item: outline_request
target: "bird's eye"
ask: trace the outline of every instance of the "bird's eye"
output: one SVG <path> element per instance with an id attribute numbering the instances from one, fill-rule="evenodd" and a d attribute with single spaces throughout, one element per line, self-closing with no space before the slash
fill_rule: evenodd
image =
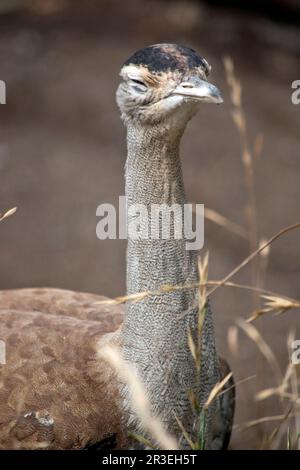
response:
<path id="1" fill-rule="evenodd" d="M 145 83 L 141 81 L 136 79 L 131 79 L 131 81 L 137 84 L 144 86 L 147 86 L 144 84 Z"/>
<path id="2" fill-rule="evenodd" d="M 142 92 L 146 91 L 148 87 L 147 86 L 145 83 L 140 80 L 136 79 L 130 78 L 130 82 L 132 82 L 134 89 L 140 92 Z"/>
<path id="3" fill-rule="evenodd" d="M 181 84 L 182 88 L 192 88 L 195 86 L 191 83 L 187 82 L 185 83 L 183 83 Z"/>

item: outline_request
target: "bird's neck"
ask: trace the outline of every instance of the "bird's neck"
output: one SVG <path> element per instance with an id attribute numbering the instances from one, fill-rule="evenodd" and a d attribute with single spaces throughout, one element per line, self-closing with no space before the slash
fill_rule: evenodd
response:
<path id="1" fill-rule="evenodd" d="M 137 366 L 141 378 L 147 389 L 154 413 L 158 414 L 165 425 L 171 432 L 178 433 L 174 413 L 181 418 L 190 431 L 193 425 L 194 415 L 188 399 L 188 391 L 193 390 L 200 399 L 201 392 L 194 361 L 188 346 L 188 331 L 195 331 L 198 319 L 198 313 L 195 290 L 171 291 L 160 295 L 152 295 L 137 302 L 127 302 L 125 319 L 123 327 L 123 350 L 125 359 Z M 143 235 L 149 227 L 151 210 L 154 204 L 177 205 L 182 209 L 186 201 L 179 155 L 179 145 L 184 128 L 139 127 L 128 126 L 128 153 L 126 165 L 126 186 L 128 226 L 136 222 L 137 216 Z M 163 285 L 175 285 L 198 282 L 197 253 L 186 250 L 186 240 L 172 237 L 165 239 L 133 239 L 129 232 L 127 255 L 127 295 L 148 291 L 156 291 Z M 202 401 L 209 392 L 209 385 L 215 375 L 216 365 L 212 320 L 209 312 L 205 321 L 206 334 L 209 345 L 204 347 L 207 370 L 211 378 L 204 378 L 206 385 Z M 134 215 L 130 210 L 136 203 L 139 214 Z M 171 234 L 174 226 L 171 221 Z"/>
<path id="2" fill-rule="evenodd" d="M 183 218 L 183 209 L 186 202 L 179 153 L 179 146 L 183 129 L 154 126 L 148 127 L 128 126 L 128 153 L 126 165 L 126 188 L 128 233 L 127 274 L 127 294 L 133 294 L 138 292 L 158 290 L 163 284 L 178 284 L 186 281 L 193 270 L 193 279 L 198 278 L 194 272 L 195 256 L 187 251 L 184 238 L 174 240 L 174 218 L 179 217 Z M 179 298 L 181 305 L 185 303 L 188 296 L 184 291 L 179 294 L 169 295 L 169 300 L 174 299 L 169 305 L 173 313 Z M 145 301 L 134 307 L 135 314 L 149 319 L 149 304 Z M 178 212 L 175 217 L 168 218 L 166 213 L 158 214 L 159 209 L 167 211 L 172 207 L 177 208 Z M 132 227 L 140 230 L 140 240 L 132 234 Z M 129 304 L 127 319 L 131 324 L 131 308 Z M 166 229 L 166 236 L 162 236 L 161 229 Z M 158 231 L 153 230 L 157 221 Z M 161 323 L 165 318 L 161 317 Z M 159 226 L 159 215 L 161 220 Z"/>
<path id="3" fill-rule="evenodd" d="M 179 146 L 183 129 L 157 126 L 146 127 L 142 126 L 128 126 L 127 133 L 127 144 L 128 150 L 126 166 L 126 193 L 128 204 L 134 204 L 138 203 L 146 205 L 157 204 L 171 204 L 175 203 L 182 204 L 185 202 L 185 198 L 179 154 Z"/>

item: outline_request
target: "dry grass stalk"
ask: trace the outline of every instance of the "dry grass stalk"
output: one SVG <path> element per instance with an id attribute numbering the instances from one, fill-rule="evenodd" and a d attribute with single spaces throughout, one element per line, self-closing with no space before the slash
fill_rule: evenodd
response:
<path id="1" fill-rule="evenodd" d="M 234 287 L 251 290 L 273 296 L 277 296 L 277 294 L 267 290 L 256 287 L 229 282 L 232 277 L 238 273 L 241 269 L 247 265 L 258 255 L 268 248 L 273 243 L 284 235 L 293 230 L 300 228 L 300 223 L 296 223 L 281 230 L 269 239 L 264 242 L 260 247 L 248 256 L 226 276 L 221 281 L 207 281 L 206 284 L 215 286 L 211 290 L 206 293 L 207 297 L 211 296 L 218 288 L 226 286 L 230 287 Z M 179 290 L 199 289 L 199 283 L 192 283 L 194 284 L 172 285 L 162 285 L 160 289 L 155 291 L 141 292 L 127 296 L 123 296 L 94 303 L 96 304 L 105 304 L 109 305 L 126 303 L 128 301 L 140 301 L 150 296 L 162 295 L 162 294 Z M 281 296 L 280 298 L 288 300 L 299 305 L 299 301 L 287 297 Z"/>
<path id="2" fill-rule="evenodd" d="M 208 280 L 209 258 L 209 251 L 204 256 L 204 258 L 199 257 L 198 263 L 199 277 L 199 314 L 198 331 L 199 335 L 201 335 L 205 311 L 207 303 L 207 284 Z"/>
<path id="3" fill-rule="evenodd" d="M 267 422 L 280 421 L 280 422 L 272 432 L 269 436 L 264 436 L 263 439 L 261 449 L 271 448 L 278 448 L 282 442 L 283 424 L 287 423 L 289 418 L 296 416 L 296 413 L 292 414 L 293 407 L 297 406 L 297 400 L 295 403 L 295 395 L 286 392 L 286 390 L 289 385 L 288 383 L 291 377 L 291 371 L 294 367 L 290 364 L 289 364 L 284 378 L 279 386 L 261 391 L 257 394 L 256 399 L 266 399 L 271 397 L 275 395 L 279 397 L 280 399 L 287 398 L 292 404 L 287 411 L 283 414 L 275 416 L 268 416 L 264 417 L 234 426 L 236 428 L 243 430 L 248 429 L 248 428 L 261 425 Z M 278 442 L 274 445 L 275 440 Z"/>
<path id="4" fill-rule="evenodd" d="M 188 335 L 188 346 L 195 363 L 197 372 L 199 373 L 200 371 L 200 352 L 199 341 L 196 343 L 193 337 L 191 330 L 189 330 Z"/>
<path id="5" fill-rule="evenodd" d="M 256 250 L 248 256 L 226 276 L 220 281 L 208 281 L 207 284 L 214 285 L 214 288 L 207 293 L 207 297 L 211 296 L 219 287 L 227 286 L 232 287 L 238 287 L 277 296 L 270 291 L 252 286 L 248 286 L 231 283 L 228 281 L 244 267 L 250 263 L 254 258 L 266 249 L 279 238 L 291 231 L 300 228 L 300 223 L 296 223 L 283 229 L 278 232 L 264 243 Z M 193 284 L 179 285 L 172 286 L 170 285 L 164 285 L 158 290 L 138 293 L 128 296 L 123 296 L 94 303 L 96 304 L 121 304 L 130 301 L 139 301 L 152 295 L 156 296 L 161 294 L 178 290 L 193 289 L 199 288 L 198 282 Z M 281 297 L 298 303 L 299 302 L 287 297 Z"/>
<path id="6" fill-rule="evenodd" d="M 228 328 L 227 337 L 227 341 L 229 350 L 232 356 L 235 356 L 233 357 L 237 358 L 239 357 L 239 353 L 238 334 L 238 329 L 237 327 L 232 325 Z"/>
<path id="7" fill-rule="evenodd" d="M 125 296 L 120 296 L 113 299 L 107 299 L 99 301 L 94 303 L 96 305 L 103 305 L 101 304 L 110 305 L 116 305 L 123 304 L 129 301 L 134 302 L 142 301 L 143 300 L 148 297 L 152 295 L 157 295 L 154 291 L 150 292 L 150 291 L 146 292 L 142 292 Z M 166 292 L 162 289 L 160 293 L 162 293 Z"/>
<path id="8" fill-rule="evenodd" d="M 269 259 L 270 253 L 270 246 L 269 246 L 260 252 L 258 261 L 257 278 L 257 282 L 256 286 L 263 287 L 265 283 L 265 279 L 268 266 Z M 260 241 L 259 245 L 260 247 L 264 245 L 266 243 L 266 239 L 262 238 Z"/>
<path id="9" fill-rule="evenodd" d="M 219 395 L 222 390 L 224 386 L 232 376 L 233 375 L 231 371 L 228 375 L 226 375 L 224 379 L 216 384 L 211 391 L 209 395 L 207 400 L 204 405 L 204 409 L 207 410 L 208 408 L 215 399 Z"/>
<path id="10" fill-rule="evenodd" d="M 240 381 L 233 383 L 235 384 L 231 386 L 222 391 L 219 392 L 218 396 L 220 396 L 226 393 L 233 388 L 235 388 L 235 389 L 240 385 L 248 381 L 256 378 L 256 375 L 251 375 L 253 376 L 246 377 L 245 379 L 241 379 Z"/>
<path id="11" fill-rule="evenodd" d="M 239 323 L 242 328 L 255 343 L 260 351 L 268 361 L 277 376 L 278 384 L 279 385 L 262 390 L 256 394 L 255 401 L 261 401 L 272 397 L 277 396 L 281 402 L 288 400 L 291 405 L 286 413 L 273 417 L 263 417 L 238 426 L 241 428 L 246 428 L 262 424 L 267 421 L 278 420 L 280 421 L 279 425 L 273 430 L 271 434 L 263 437 L 261 448 L 277 448 L 281 445 L 286 427 L 282 428 L 285 422 L 289 430 L 289 442 L 291 447 L 299 447 L 299 441 L 298 437 L 299 429 L 299 420 L 300 400 L 298 388 L 299 382 L 296 371 L 296 366 L 291 363 L 288 364 L 283 379 L 274 354 L 256 329 L 242 320 L 237 323 Z M 291 343 L 294 339 L 294 335 L 290 333 L 287 340 L 289 350 Z M 293 427 L 289 419 L 293 417 L 295 418 Z M 295 411 L 292 415 L 291 411 L 294 409 Z"/>
<path id="12" fill-rule="evenodd" d="M 260 308 L 253 312 L 251 316 L 246 320 L 249 322 L 253 321 L 265 314 L 268 313 L 280 314 L 292 309 L 300 309 L 300 303 L 297 301 L 295 301 L 281 297 L 269 295 L 262 295 L 261 297 L 267 300 L 262 308 Z"/>
<path id="13" fill-rule="evenodd" d="M 250 238 L 250 251 L 255 250 L 257 246 L 257 217 L 255 188 L 254 169 L 254 159 L 250 147 L 246 119 L 242 103 L 242 89 L 240 81 L 236 78 L 233 61 L 229 57 L 225 57 L 224 61 L 227 83 L 228 83 L 230 96 L 233 107 L 232 116 L 240 137 L 242 161 L 244 169 L 246 187 L 248 194 L 248 205 L 247 209 L 248 223 L 248 227 Z M 262 139 L 260 139 L 255 142 L 256 151 L 260 153 L 262 149 Z"/>
<path id="14" fill-rule="evenodd" d="M 131 399 L 131 407 L 139 419 L 143 427 L 152 437 L 162 450 L 175 450 L 179 449 L 176 439 L 166 431 L 158 417 L 151 416 L 151 406 L 144 386 L 139 378 L 135 369 L 132 365 L 124 361 L 120 352 L 116 347 L 106 346 L 99 353 L 116 371 L 123 383 L 126 383 L 130 391 Z"/>
<path id="15" fill-rule="evenodd" d="M 282 383 L 281 387 L 284 392 L 288 387 L 289 381 L 292 374 L 293 366 L 293 364 L 291 363 L 289 363 L 286 369 L 286 370 Z"/>
<path id="16" fill-rule="evenodd" d="M 200 304 L 200 309 L 201 309 L 206 305 L 207 301 L 207 292 L 206 288 L 208 280 L 209 255 L 209 252 L 207 252 L 204 257 L 203 259 L 199 256 L 198 265 L 200 284 L 199 283 Z"/>
<path id="17" fill-rule="evenodd" d="M 205 207 L 205 218 L 226 229 L 230 232 L 244 239 L 249 240 L 249 236 L 248 232 L 245 228 L 238 224 L 225 217 L 221 214 L 214 210 Z"/>
<path id="18" fill-rule="evenodd" d="M 0 213 L 0 222 L 6 218 L 12 215 L 17 211 L 17 207 L 15 207 L 3 213 Z"/>
<path id="19" fill-rule="evenodd" d="M 268 416 L 264 417 L 254 420 L 249 421 L 244 423 L 234 425 L 234 429 L 244 430 L 267 422 L 278 421 L 282 421 L 285 417 L 284 413 L 280 415 Z"/>
<path id="20" fill-rule="evenodd" d="M 290 416 L 293 408 L 293 406 L 291 406 L 287 411 L 283 417 L 280 422 L 273 431 L 268 437 L 266 441 L 266 447 L 270 447 L 279 433 L 281 429 L 283 424 L 286 423 Z"/>
<path id="21" fill-rule="evenodd" d="M 195 363 L 197 372 L 200 373 L 201 361 L 201 338 L 204 320 L 206 311 L 207 299 L 207 285 L 208 277 L 209 255 L 208 251 L 203 258 L 199 257 L 198 262 L 199 280 L 200 280 L 197 286 L 199 289 L 199 296 L 198 319 L 198 325 L 197 332 L 193 332 L 190 329 L 188 332 L 188 344 L 190 351 Z M 192 336 L 197 333 L 196 338 Z"/>
<path id="22" fill-rule="evenodd" d="M 287 367 L 286 372 L 282 381 L 278 386 L 262 390 L 256 394 L 256 400 L 263 400 L 269 398 L 273 396 L 277 396 L 281 399 L 285 398 L 291 401 L 295 404 L 297 404 L 299 399 L 297 395 L 290 392 L 288 392 L 293 374 L 295 368 L 293 364 L 289 363 Z M 300 400 L 299 403 L 300 405 Z"/>
<path id="23" fill-rule="evenodd" d="M 250 253 L 257 249 L 258 243 L 257 212 L 257 207 L 255 187 L 255 160 L 250 145 L 250 138 L 248 134 L 247 122 L 242 103 L 242 89 L 240 81 L 236 78 L 233 61 L 227 56 L 224 61 L 226 76 L 233 108 L 232 112 L 232 116 L 240 138 L 241 154 L 241 159 L 244 171 L 244 178 L 247 195 L 247 202 L 245 210 L 247 221 L 247 226 L 249 234 L 249 249 Z M 260 285 L 260 258 L 256 257 L 251 266 L 252 280 L 252 284 L 256 286 Z M 258 383 L 263 373 L 262 368 L 262 364 L 257 356 L 256 361 L 257 385 L 259 389 Z M 253 290 L 253 307 L 256 311 L 259 306 L 259 298 L 256 292 Z M 262 150 L 259 146 L 263 141 L 257 142 L 253 145 L 257 144 L 257 152 Z"/>
<path id="24" fill-rule="evenodd" d="M 279 384 L 283 383 L 282 382 L 282 376 L 281 371 L 275 356 L 273 352 L 261 335 L 257 329 L 252 325 L 241 319 L 238 319 L 237 322 L 238 325 L 246 334 L 257 346 L 260 351 L 270 365 L 273 370 Z"/>
<path id="25" fill-rule="evenodd" d="M 291 302 L 291 301 L 280 297 L 263 295 L 262 297 L 267 300 L 266 305 L 271 311 L 273 311 L 278 314 L 282 313 L 293 308 L 300 308 L 300 303 Z"/>
<path id="26" fill-rule="evenodd" d="M 178 426 L 182 433 L 184 437 L 191 449 L 193 449 L 193 450 L 197 448 L 195 443 L 192 441 L 187 432 L 181 421 L 178 416 L 174 413 L 174 416 L 178 425 Z"/>
<path id="27" fill-rule="evenodd" d="M 278 387 L 273 387 L 266 389 L 263 390 L 257 393 L 255 398 L 257 402 L 258 401 L 262 401 L 271 397 L 275 396 L 282 397 L 286 395 L 282 392 L 282 390 L 281 386 Z"/>
<path id="28" fill-rule="evenodd" d="M 263 148 L 264 139 L 264 135 L 261 133 L 259 133 L 256 137 L 254 141 L 253 152 L 253 153 L 255 160 L 259 158 L 261 156 Z"/>
<path id="29" fill-rule="evenodd" d="M 129 301 L 135 302 L 140 301 L 148 297 L 162 295 L 167 292 L 171 292 L 181 290 L 190 290 L 199 289 L 199 283 L 194 283 L 192 284 L 187 284 L 179 285 L 175 286 L 167 285 L 162 286 L 160 290 L 156 291 L 141 292 L 141 293 L 124 296 L 117 297 L 113 299 L 108 299 L 93 303 L 96 305 L 100 304 L 113 305 L 117 305 L 125 303 Z M 258 292 L 258 293 L 279 298 L 278 294 L 268 290 L 243 284 L 234 283 L 229 281 L 224 283 L 223 281 L 211 280 L 212 281 L 207 281 L 206 286 L 229 287 Z M 300 301 L 284 296 L 279 297 L 284 301 L 286 301 L 295 306 L 300 304 Z M 251 317 L 246 321 L 252 321 L 252 317 Z"/>
<path id="30" fill-rule="evenodd" d="M 236 274 L 244 267 L 247 265 L 259 254 L 273 243 L 282 236 L 293 230 L 300 228 L 300 223 L 296 223 L 289 226 L 283 229 L 278 232 L 257 249 L 248 256 L 237 266 L 226 276 L 222 279 L 218 285 L 214 287 L 211 291 L 208 292 L 208 296 L 212 295 L 218 288 L 224 285 Z"/>
<path id="31" fill-rule="evenodd" d="M 201 339 L 203 328 L 204 321 L 206 313 L 207 303 L 207 284 L 208 280 L 209 258 L 209 251 L 204 256 L 204 258 L 199 257 L 198 263 L 199 275 L 199 297 L 198 320 L 198 333 L 197 342 L 199 358 L 200 363 L 201 349 Z M 199 369 L 200 372 L 200 366 Z"/>
<path id="32" fill-rule="evenodd" d="M 266 264 L 268 261 L 268 260 L 270 253 L 270 246 L 267 246 L 260 254 L 261 257 L 264 261 Z M 264 238 L 263 237 L 260 241 L 259 245 L 260 247 L 264 245 L 265 244 L 267 240 Z"/>
<path id="33" fill-rule="evenodd" d="M 211 391 L 207 400 L 202 408 L 202 416 L 204 416 L 208 408 L 215 399 L 220 396 L 227 392 L 233 388 L 235 388 L 245 382 L 256 377 L 252 376 L 246 378 L 223 390 L 224 386 L 232 376 L 234 374 L 229 373 L 224 379 L 216 384 Z M 174 414 L 176 420 L 178 425 L 184 436 L 191 449 L 199 450 L 199 443 L 194 443 L 188 434 L 186 430 L 178 417 Z M 201 410 L 199 409 L 199 405 L 197 400 L 193 393 L 189 393 L 190 402 L 193 408 L 200 417 L 201 413 Z"/>

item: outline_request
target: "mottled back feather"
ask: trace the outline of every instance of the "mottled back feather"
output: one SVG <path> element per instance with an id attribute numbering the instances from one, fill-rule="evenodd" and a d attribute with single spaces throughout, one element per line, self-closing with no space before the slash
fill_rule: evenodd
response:
<path id="1" fill-rule="evenodd" d="M 0 448 L 21 448 L 78 449 L 93 445 L 109 437 L 113 434 L 117 434 L 117 446 L 122 446 L 122 435 L 117 383 L 116 378 L 109 366 L 97 357 L 97 352 L 103 343 L 118 341 L 118 328 L 122 321 L 122 310 L 118 307 L 108 307 L 97 303 L 105 298 L 96 295 L 53 289 L 21 289 L 0 292 L 0 337 L 6 344 L 6 364 L 0 366 Z"/>

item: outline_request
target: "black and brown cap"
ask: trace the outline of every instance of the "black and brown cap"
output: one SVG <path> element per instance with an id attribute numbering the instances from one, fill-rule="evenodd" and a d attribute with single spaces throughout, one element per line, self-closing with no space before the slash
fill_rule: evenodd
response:
<path id="1" fill-rule="evenodd" d="M 197 52 L 193 49 L 185 46 L 173 44 L 158 44 L 143 48 L 134 53 L 124 64 L 124 66 L 134 65 L 147 67 L 150 73 L 157 73 L 157 74 L 170 71 L 178 71 L 183 73 L 188 70 L 197 69 L 202 69 L 206 76 L 210 71 L 210 67 L 206 60 L 199 56 Z"/>

